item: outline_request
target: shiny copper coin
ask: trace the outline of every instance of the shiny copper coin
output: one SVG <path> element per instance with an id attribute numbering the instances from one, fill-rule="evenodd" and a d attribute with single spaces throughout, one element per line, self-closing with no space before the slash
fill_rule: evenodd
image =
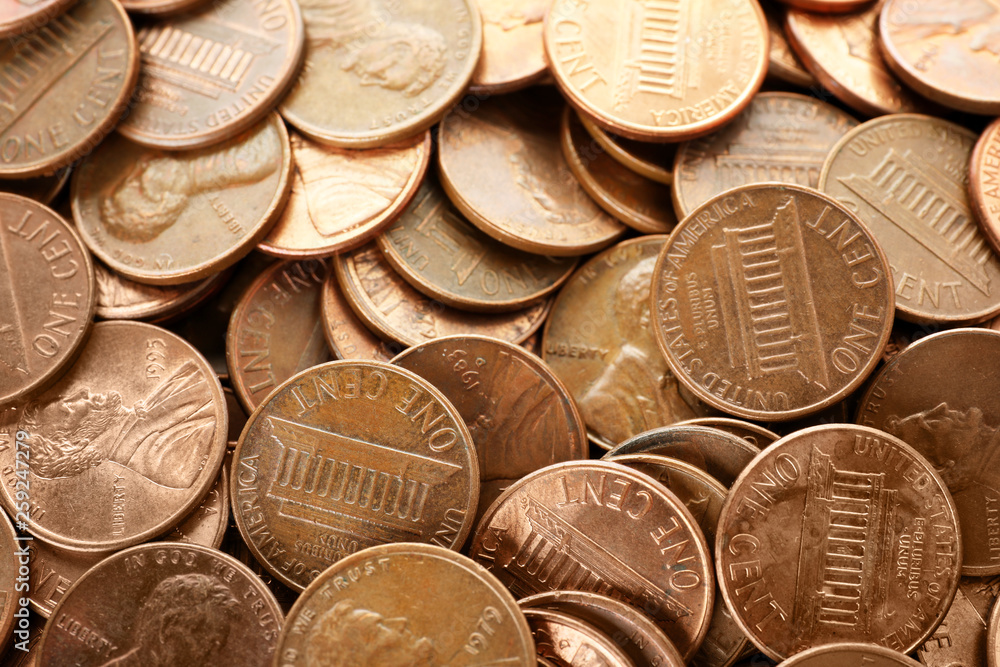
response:
<path id="1" fill-rule="evenodd" d="M 64 548 L 80 551 L 106 551 L 139 543 L 170 529 L 200 503 L 216 479 L 225 451 L 227 417 L 220 383 L 205 359 L 183 339 L 159 327 L 138 322 L 120 321 L 96 323 L 79 360 L 60 381 L 35 399 L 19 405 L 11 425 L 26 434 L 24 440 L 30 449 L 30 509 L 27 523 L 31 533 Z M 1 500 L 8 510 L 19 505 L 14 494 L 15 450 L 0 451 L 0 466 L 6 469 Z"/>
<path id="2" fill-rule="evenodd" d="M 461 416 L 438 389 L 411 372 L 384 363 L 367 361 L 335 361 L 306 370 L 280 385 L 250 418 L 233 455 L 232 501 L 237 525 L 255 557 L 278 579 L 294 589 L 302 590 L 329 566 L 360 549 L 389 542 L 428 542 L 458 550 L 471 529 L 479 491 L 479 469 L 473 442 Z"/>
<path id="3" fill-rule="evenodd" d="M 483 24 L 482 52 L 471 80 L 471 91 L 478 95 L 486 95 L 508 93 L 531 85 L 548 73 L 542 38 L 543 22 L 550 3 L 546 0 L 476 0 Z"/>
<path id="4" fill-rule="evenodd" d="M 203 148 L 226 140 L 258 124 L 273 108 L 294 80 L 302 59 L 304 39 L 304 29 L 298 3 L 291 0 L 278 0 L 262 4 L 249 3 L 244 0 L 218 0 L 188 13 L 142 24 L 137 34 L 142 66 L 131 111 L 116 129 L 130 140 L 151 148 L 176 149 Z"/>
<path id="5" fill-rule="evenodd" d="M 339 147 L 368 148 L 381 146 L 416 135 L 438 121 L 463 93 L 472 76 L 482 48 L 483 36 L 481 17 L 472 0 L 432 0 L 416 3 L 404 3 L 382 0 L 341 0 L 333 3 L 320 0 L 303 0 L 301 4 L 307 30 L 305 63 L 294 87 L 282 103 L 281 113 L 297 130 L 319 142 Z"/>
<path id="6" fill-rule="evenodd" d="M 969 202 L 979 222 L 980 228 L 995 251 L 1000 252 L 1000 120 L 989 125 L 983 132 L 976 143 L 969 161 L 968 182 Z"/>
<path id="7" fill-rule="evenodd" d="M 324 283 L 321 299 L 321 312 L 324 336 L 331 351 L 337 359 L 365 359 L 377 361 L 388 361 L 405 347 L 398 343 L 387 343 L 376 336 L 355 314 L 343 294 L 335 276 L 332 272 Z"/>
<path id="8" fill-rule="evenodd" d="M 776 80 L 802 88 L 812 89 L 821 87 L 816 79 L 805 67 L 800 59 L 792 49 L 784 30 L 784 20 L 785 10 L 772 3 L 762 4 L 766 18 L 769 36 L 769 58 L 767 74 L 769 80 Z"/>
<path id="9" fill-rule="evenodd" d="M 776 433 L 759 425 L 741 420 L 721 417 L 700 417 L 676 424 L 680 426 L 704 426 L 724 431 L 742 438 L 759 450 L 764 448 L 781 437 Z"/>
<path id="10" fill-rule="evenodd" d="M 17 180 L 0 180 L 0 192 L 6 192 L 33 199 L 45 205 L 50 205 L 69 179 L 71 169 L 67 167 L 52 174 Z"/>
<path id="11" fill-rule="evenodd" d="M 411 204 L 376 240 L 386 259 L 408 283 L 425 295 L 458 309 L 485 312 L 517 310 L 540 300 L 554 291 L 569 278 L 577 263 L 576 258 L 544 258 L 517 250 L 493 239 L 466 221 L 449 201 L 433 176 L 428 176 Z"/>
<path id="12" fill-rule="evenodd" d="M 29 199 L 0 192 L 0 405 L 19 401 L 51 384 L 75 359 L 88 332 L 95 308 L 96 292 L 93 262 L 74 229 L 54 211 Z"/>
<path id="13" fill-rule="evenodd" d="M 231 274 L 226 270 L 194 282 L 177 285 L 149 285 L 133 281 L 109 269 L 98 260 L 94 264 L 97 292 L 96 315 L 103 319 L 135 319 L 151 321 L 155 323 L 168 321 L 195 307 L 221 289 Z"/>
<path id="14" fill-rule="evenodd" d="M 695 412 L 678 391 L 678 385 L 656 345 L 651 326 L 649 290 L 656 258 L 667 239 L 663 236 L 646 236 L 621 243 L 593 258 L 577 270 L 557 297 L 543 333 L 542 357 L 570 390 L 593 437 L 602 447 L 609 448 L 639 433 L 696 416 Z"/>
<path id="15" fill-rule="evenodd" d="M 836 107 L 811 97 L 788 92 L 765 92 L 757 95 L 745 111 L 726 127 L 708 136 L 681 144 L 677 152 L 672 190 L 674 203 L 679 216 L 684 217 L 710 199 L 732 188 L 753 183 L 770 182 L 784 182 L 817 188 L 824 162 L 831 148 L 849 131 L 858 125 L 857 121 Z"/>
<path id="16" fill-rule="evenodd" d="M 987 641 L 987 663 L 988 667 L 1000 667 L 1000 604 L 994 603 L 992 610 L 990 614 Z"/>
<path id="17" fill-rule="evenodd" d="M 732 119 L 747 105 L 760 86 L 766 73 L 768 36 L 765 18 L 757 2 L 746 0 L 670 0 L 652 3 L 623 3 L 612 0 L 597 0 L 583 4 L 574 0 L 557 0 L 549 13 L 544 32 L 545 47 L 556 82 L 571 103 L 605 129 L 636 140 L 677 141 L 704 134 Z"/>
<path id="18" fill-rule="evenodd" d="M 837 14 L 849 12 L 861 9 L 868 5 L 873 4 L 873 0 L 779 0 L 784 4 L 804 11 L 829 14 Z"/>
<path id="19" fill-rule="evenodd" d="M 968 198 L 969 156 L 977 136 L 960 126 L 938 118 L 919 115 L 894 115 L 871 120 L 845 135 L 830 152 L 821 177 L 820 190 L 833 197 L 863 219 L 888 256 L 894 280 L 896 307 L 900 317 L 917 322 L 959 324 L 979 322 L 1000 314 L 1000 298 L 996 294 L 996 285 L 1000 280 L 1000 261 L 979 229 Z"/>
<path id="20" fill-rule="evenodd" d="M 38 0 L 34 2 L 23 2 L 19 0 L 9 0 L 0 7 L 0 38 L 10 37 L 32 31 L 42 27 L 52 19 L 65 11 L 69 6 L 73 4 L 72 0 Z M 539 35 L 539 45 L 541 45 L 540 34 Z"/>
<path id="21" fill-rule="evenodd" d="M 171 285 L 195 281 L 225 269 L 249 253 L 276 220 L 289 193 L 291 158 L 287 134 L 279 117 L 273 112 L 264 122 L 220 145 L 198 151 L 168 152 L 146 148 L 116 135 L 101 145 L 74 173 L 72 184 L 73 217 L 89 248 L 113 270 L 142 283 Z"/>
<path id="22" fill-rule="evenodd" d="M 359 245 L 371 239 L 409 204 L 423 179 L 430 161 L 432 142 L 430 132 L 421 133 L 411 139 L 382 148 L 364 150 L 327 147 L 312 142 L 293 132 L 290 136 L 294 167 L 290 198 L 278 220 L 259 245 L 262 252 L 279 257 L 296 259 L 327 256 Z"/>
<path id="23" fill-rule="evenodd" d="M 215 483 L 203 499 L 200 505 L 171 530 L 158 539 L 172 541 L 201 545 L 218 549 L 222 542 L 229 523 L 230 512 L 229 507 L 229 474 L 228 469 L 229 457 L 227 453 L 227 465 L 221 468 Z"/>
<path id="24" fill-rule="evenodd" d="M 540 88 L 484 101 L 478 108 L 467 110 L 459 105 L 442 120 L 439 135 L 439 162 L 442 185 L 455 206 L 475 225 L 487 234 L 508 245 L 530 253 L 564 256 L 577 256 L 603 248 L 623 233 L 626 228 L 601 210 L 586 193 L 570 171 L 559 145 L 559 115 L 565 105 L 556 93 Z"/>
<path id="25" fill-rule="evenodd" d="M 633 667 L 634 663 L 625 651 L 621 648 L 604 632 L 592 624 L 582 620 L 569 613 L 543 608 L 525 608 L 523 613 L 530 627 L 538 655 L 564 667 Z"/>
<path id="26" fill-rule="evenodd" d="M 650 615 L 671 639 L 685 660 L 691 658 L 707 632 L 714 592 L 714 577 L 707 546 L 699 528 L 680 500 L 647 475 L 608 461 L 573 461 L 549 466 L 514 483 L 489 509 L 477 527 L 469 554 L 494 574 L 519 597 L 552 590 L 580 590 L 600 593 L 626 601 Z"/>
<path id="27" fill-rule="evenodd" d="M 970 599 L 964 592 L 967 578 L 963 577 L 947 614 L 935 631 L 916 652 L 921 663 L 927 667 L 959 667 L 976 665 L 985 667 L 987 663 L 987 616 L 979 613 Z"/>
<path id="28" fill-rule="evenodd" d="M 509 313 L 483 314 L 461 312 L 424 296 L 409 285 L 393 270 L 375 244 L 371 243 L 357 250 L 335 257 L 334 264 L 336 278 L 347 300 L 358 317 L 383 338 L 396 341 L 406 346 L 415 345 L 440 336 L 464 333 L 471 333 L 491 336 L 516 343 L 523 341 L 541 326 L 549 309 L 549 302 L 541 302 L 527 308 Z"/>
<path id="29" fill-rule="evenodd" d="M 781 439 L 760 454 L 733 485 L 722 512 L 715 551 L 722 592 L 740 627 L 771 659 L 780 660 L 818 644 L 864 640 L 906 653 L 921 645 L 945 615 L 957 588 L 962 552 L 955 506 L 941 478 L 923 457 L 903 441 L 868 427 L 843 424 L 812 427 Z"/>
<path id="30" fill-rule="evenodd" d="M 839 402 L 859 386 L 875 366 L 891 330 L 894 302 L 888 261 L 872 235 L 855 215 L 833 199 L 814 190 L 794 185 L 764 184 L 739 187 L 708 201 L 679 224 L 660 254 L 653 277 L 654 328 L 659 346 L 677 377 L 704 402 L 731 414 L 758 421 L 795 419 Z"/>
<path id="31" fill-rule="evenodd" d="M 247 413 L 252 413 L 276 387 L 303 370 L 330 360 L 331 356 L 324 339 L 321 309 L 321 290 L 329 272 L 329 260 L 307 260 L 299 262 L 278 262 L 269 267 L 247 289 L 233 311 L 226 336 L 227 363 L 231 385 Z"/>
<path id="32" fill-rule="evenodd" d="M 1000 574 L 1000 404 L 997 397 L 1000 380 L 994 370 L 996 355 L 1000 355 L 1000 333 L 985 329 L 957 329 L 934 334 L 913 343 L 891 360 L 878 374 L 859 403 L 858 422 L 882 430 L 902 439 L 926 457 L 945 481 L 957 506 L 962 529 L 963 552 L 962 571 L 964 575 L 980 576 Z"/>
<path id="33" fill-rule="evenodd" d="M 657 144 L 628 139 L 606 131 L 584 115 L 578 113 L 577 116 L 587 131 L 607 153 L 611 157 L 638 174 L 656 182 L 669 185 L 673 178 L 674 144 Z"/>
<path id="34" fill-rule="evenodd" d="M 363 667 L 393 667 L 397 665 L 532 665 L 535 649 L 528 624 L 510 593 L 496 579 L 466 557 L 439 546 L 407 543 L 381 545 L 353 554 L 326 570 L 308 587 L 290 611 L 275 663 L 279 667 L 312 667 L 331 663 Z"/>
<path id="35" fill-rule="evenodd" d="M 202 546 L 166 542 L 142 545 L 117 553 L 92 568 L 71 587 L 54 611 L 41 641 L 41 663 L 53 667 L 60 666 L 201 665 L 252 667 L 270 665 L 283 619 L 279 605 L 267 588 L 249 569 L 230 556 Z"/>

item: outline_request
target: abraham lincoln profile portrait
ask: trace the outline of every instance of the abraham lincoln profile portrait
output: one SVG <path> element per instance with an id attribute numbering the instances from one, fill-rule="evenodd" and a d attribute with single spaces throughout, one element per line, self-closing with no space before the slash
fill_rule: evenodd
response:
<path id="1" fill-rule="evenodd" d="M 407 618 L 387 618 L 376 612 L 358 607 L 352 600 L 345 600 L 338 603 L 319 617 L 307 637 L 305 650 L 306 666 L 310 667 L 433 667 L 438 664 L 435 649 L 431 640 L 417 635 L 409 628 Z"/>

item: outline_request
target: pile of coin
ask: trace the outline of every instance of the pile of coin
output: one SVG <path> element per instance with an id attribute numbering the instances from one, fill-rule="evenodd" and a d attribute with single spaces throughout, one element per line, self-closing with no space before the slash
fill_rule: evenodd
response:
<path id="1" fill-rule="evenodd" d="M 1000 120 L 1000 12 L 989 0 L 43 0 L 0 10 L 0 324 L 0 635 L 9 665 L 167 666 L 561 665 L 565 667 L 915 665 L 1000 667 L 1000 269 Z"/>

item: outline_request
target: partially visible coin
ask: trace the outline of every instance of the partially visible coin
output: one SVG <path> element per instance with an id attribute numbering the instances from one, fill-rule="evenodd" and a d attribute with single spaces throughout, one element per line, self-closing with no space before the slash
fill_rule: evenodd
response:
<path id="1" fill-rule="evenodd" d="M 625 651 L 621 648 L 604 632 L 592 624 L 584 621 L 569 613 L 543 608 L 525 608 L 523 613 L 529 625 L 539 656 L 547 658 L 560 665 L 588 667 L 634 667 L 634 663 Z"/>
<path id="2" fill-rule="evenodd" d="M 200 505 L 170 531 L 161 536 L 161 540 L 198 544 L 218 549 L 222 542 L 230 520 L 229 487 L 229 458 L 227 453 L 226 465 L 221 468 L 215 483 L 203 499 Z"/>
<path id="3" fill-rule="evenodd" d="M 782 662 L 784 667 L 842 667 L 846 665 L 864 665 L 864 667 L 919 667 L 920 663 L 896 651 L 871 643 L 834 643 L 807 649 Z"/>
<path id="4" fill-rule="evenodd" d="M 63 12 L 73 4 L 73 0 L 37 0 L 33 2 L 25 2 L 17 1 L 5 2 L 0 11 L 0 38 L 6 38 L 23 34 L 40 28 Z M 539 45 L 541 43 L 539 33 Z"/>
<path id="5" fill-rule="evenodd" d="M 975 145 L 969 162 L 968 181 L 969 201 L 979 222 L 980 228 L 996 253 L 1000 251 L 1000 121 L 995 121 L 984 130 Z"/>
<path id="6" fill-rule="evenodd" d="M 578 118 L 587 131 L 610 156 L 633 171 L 654 181 L 668 185 L 672 184 L 673 174 L 674 150 L 675 144 L 656 144 L 628 139 L 606 131 L 584 115 L 578 113 Z"/>
<path id="7" fill-rule="evenodd" d="M 758 449 L 763 449 L 781 437 L 777 433 L 756 424 L 742 420 L 720 417 L 701 417 L 678 423 L 677 426 L 691 425 L 696 426 L 704 426 L 724 431 L 742 438 Z"/>
<path id="8" fill-rule="evenodd" d="M 103 319 L 135 319 L 159 323 L 169 321 L 194 308 L 222 288 L 231 275 L 231 271 L 223 271 L 194 282 L 175 285 L 151 285 L 135 282 L 111 270 L 99 260 L 94 262 L 97 292 L 96 315 Z"/>
<path id="9" fill-rule="evenodd" d="M 471 92 L 481 96 L 511 92 L 528 86 L 542 78 L 547 72 L 542 35 L 543 22 L 550 3 L 546 0 L 476 0 L 483 22 L 482 52 L 471 81 Z"/>
<path id="10" fill-rule="evenodd" d="M 1000 605 L 995 601 L 990 615 L 987 639 L 987 661 L 988 667 L 1000 667 Z"/>
<path id="11" fill-rule="evenodd" d="M 53 174 L 14 180 L 0 180 L 0 191 L 15 194 L 33 199 L 48 206 L 54 200 L 69 179 L 71 168 L 66 167 Z"/>
<path id="12" fill-rule="evenodd" d="M 964 576 L 947 614 L 931 636 L 918 648 L 916 653 L 921 663 L 927 667 L 942 667 L 985 666 L 987 662 L 987 617 L 980 615 L 972 602 L 963 591 Z"/>
<path id="13" fill-rule="evenodd" d="M 872 4 L 873 0 L 781 0 L 779 1 L 791 7 L 806 11 L 818 13 L 838 14 L 849 12 L 863 8 L 867 5 Z"/>
<path id="14" fill-rule="evenodd" d="M 771 80 L 775 79 L 802 88 L 817 89 L 821 86 L 816 79 L 805 67 L 800 59 L 792 49 L 784 30 L 784 22 L 785 10 L 775 3 L 764 3 L 762 6 L 767 22 L 769 37 L 769 59 L 767 73 L 767 77 Z"/>
<path id="15" fill-rule="evenodd" d="M 29 551 L 28 559 L 29 575 L 27 591 L 31 608 L 39 616 L 46 619 L 50 618 L 51 613 L 72 585 L 88 570 L 113 552 L 76 553 L 65 550 L 38 539 L 33 539 L 22 546 Z"/>
<path id="16" fill-rule="evenodd" d="M 357 316 L 344 296 L 338 283 L 335 274 L 331 271 L 323 286 L 321 308 L 323 331 L 328 345 L 336 359 L 366 359 L 378 361 L 388 361 L 404 349 L 400 343 L 387 343 L 375 335 Z"/>
<path id="17" fill-rule="evenodd" d="M 27 605 L 21 606 L 20 599 L 26 596 L 28 581 L 23 574 L 30 562 L 30 556 L 26 552 L 27 542 L 19 541 L 9 518 L 4 514 L 0 519 L 0 637 L 6 643 L 11 636 L 16 624 L 22 630 L 28 629 L 28 617 L 22 621 L 14 614 L 22 609 L 27 610 Z M 21 443 L 15 445 L 22 453 L 26 451 Z M 26 484 L 20 489 L 27 489 L 30 494 L 30 488 Z"/>

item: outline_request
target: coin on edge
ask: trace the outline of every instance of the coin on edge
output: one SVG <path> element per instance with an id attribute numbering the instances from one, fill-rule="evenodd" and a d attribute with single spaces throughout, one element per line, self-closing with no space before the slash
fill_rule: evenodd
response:
<path id="1" fill-rule="evenodd" d="M 899 652 L 874 644 L 851 642 L 830 644 L 810 648 L 782 662 L 782 667 L 841 667 L 845 665 L 864 665 L 864 667 L 920 667 L 921 663 L 915 661 Z"/>
<path id="2" fill-rule="evenodd" d="M 784 24 L 785 9 L 773 3 L 762 4 L 767 21 L 769 37 L 769 58 L 767 76 L 769 80 L 775 80 L 802 88 L 810 89 L 819 88 L 820 84 L 816 79 L 805 67 L 800 59 L 793 50 L 785 33 Z"/>
<path id="3" fill-rule="evenodd" d="M 558 664 L 571 666 L 634 667 L 634 663 L 623 649 L 604 631 L 570 613 L 543 608 L 533 608 L 529 607 L 522 610 L 531 630 L 538 656 L 547 658 Z"/>
<path id="4" fill-rule="evenodd" d="M 701 417 L 678 423 L 677 426 L 704 426 L 724 431 L 742 438 L 759 450 L 764 448 L 781 437 L 772 431 L 756 424 L 742 420 L 722 417 Z"/>
<path id="5" fill-rule="evenodd" d="M 633 171 L 651 180 L 668 185 L 672 183 L 673 175 L 674 149 L 677 144 L 656 144 L 629 139 L 607 132 L 583 114 L 578 113 L 578 118 L 586 130 L 611 157 Z"/>
<path id="6" fill-rule="evenodd" d="M 1000 176 L 1000 119 L 990 124 L 982 133 L 975 145 L 969 163 L 968 179 L 969 201 L 979 222 L 980 229 L 990 243 L 995 252 L 1000 252 Z"/>
<path id="7" fill-rule="evenodd" d="M 357 316 L 344 296 L 332 270 L 324 283 L 322 293 L 321 312 L 324 335 L 329 347 L 337 359 L 363 359 L 377 361 L 387 361 L 403 350 L 404 346 L 396 342 L 388 343 L 376 336 Z"/>
<path id="8" fill-rule="evenodd" d="M 550 5 L 549 0 L 476 0 L 483 21 L 483 40 L 482 51 L 471 81 L 471 93 L 478 95 L 487 95 L 508 93 L 530 86 L 548 73 L 542 38 L 542 30 L 545 15 Z"/>
<path id="9" fill-rule="evenodd" d="M 97 291 L 96 316 L 105 320 L 134 319 L 158 323 L 170 321 L 195 308 L 221 290 L 233 273 L 225 270 L 194 282 L 175 285 L 151 285 L 135 282 L 110 269 L 99 260 L 94 262 Z"/>

